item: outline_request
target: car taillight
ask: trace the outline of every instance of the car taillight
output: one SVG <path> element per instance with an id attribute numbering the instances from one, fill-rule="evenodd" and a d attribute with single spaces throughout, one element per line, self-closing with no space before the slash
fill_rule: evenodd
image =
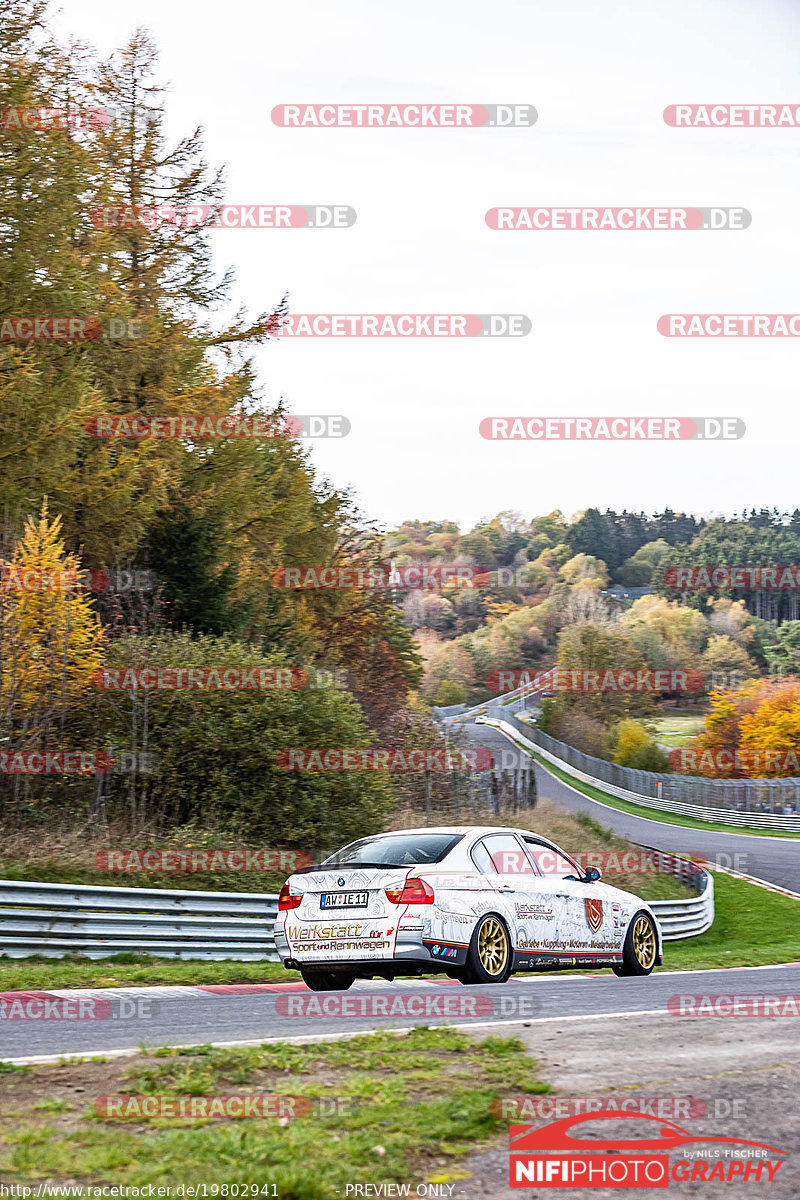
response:
<path id="1" fill-rule="evenodd" d="M 407 879 L 402 888 L 388 888 L 384 890 L 389 901 L 395 904 L 433 904 L 435 899 L 433 890 L 425 881 L 418 878 Z"/>
<path id="2" fill-rule="evenodd" d="M 278 901 L 278 911 L 295 909 L 299 906 L 303 898 L 303 894 L 291 894 L 288 883 L 285 883 L 281 889 Z"/>

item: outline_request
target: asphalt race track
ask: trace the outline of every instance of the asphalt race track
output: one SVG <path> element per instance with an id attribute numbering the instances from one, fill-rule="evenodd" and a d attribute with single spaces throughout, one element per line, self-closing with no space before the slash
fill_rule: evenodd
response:
<path id="1" fill-rule="evenodd" d="M 700 1096 L 703 1116 L 693 1124 L 689 1134 L 764 1139 L 787 1155 L 797 1148 L 793 1101 L 800 1079 L 795 1029 L 800 1018 L 800 966 L 799 962 L 763 967 L 656 973 L 648 977 L 619 979 L 610 972 L 518 975 L 502 986 L 466 987 L 453 980 L 358 981 L 347 992 L 313 993 L 297 980 L 259 984 L 105 988 L 0 993 L 0 1061 L 19 1064 L 134 1054 L 161 1046 L 240 1045 L 339 1038 L 385 1029 L 400 1032 L 416 1026 L 458 1026 L 479 1038 L 494 1035 L 517 1037 L 556 1096 Z M 585 812 L 628 839 L 672 851 L 699 854 L 781 887 L 800 891 L 799 842 L 668 826 L 597 805 L 535 766 L 540 796 L 574 811 Z M 506 1138 L 478 1148 L 461 1162 L 458 1183 L 449 1186 L 453 1200 L 513 1200 L 518 1189 L 508 1189 L 508 1148 Z M 769 1189 L 772 1200 L 795 1200 L 800 1182 L 792 1157 Z M 470 725 L 462 740 L 508 752 L 511 743 L 491 727 Z M 673 1187 L 676 1197 L 697 1196 L 695 1183 Z M 640 1137 L 640 1128 L 617 1124 L 618 1136 Z M 611 1200 L 618 1192 L 595 1187 L 596 1200 Z M 529 826 L 537 828 L 534 809 Z"/>
<path id="2" fill-rule="evenodd" d="M 46 992 L 11 992 L 0 995 L 7 1017 L 0 1024 L 0 1059 L 8 1061 L 134 1051 L 140 1046 L 249 1042 L 339 1036 L 383 1028 L 406 1029 L 415 1025 L 453 1024 L 490 1030 L 500 1025 L 577 1023 L 617 1016 L 653 1016 L 669 1022 L 681 1020 L 670 1013 L 669 1000 L 677 994 L 708 995 L 800 994 L 800 962 L 778 966 L 683 972 L 660 972 L 646 978 L 617 979 L 611 972 L 516 976 L 506 985 L 482 988 L 466 987 L 449 980 L 358 981 L 348 992 L 312 993 L 301 982 L 96 989 L 58 989 Z M 800 848 L 798 841 L 711 832 L 667 825 L 619 812 L 584 797 L 536 766 L 539 795 L 574 811 L 585 812 L 628 839 L 671 851 L 705 855 L 777 886 L 800 890 Z M 13 1018 L 7 1005 L 44 997 L 71 1001 L 73 1006 L 56 1019 Z M 463 741 L 499 751 L 513 749 L 507 739 L 492 727 L 471 724 L 463 729 Z M 533 810 L 530 826 L 537 827 Z"/>
<path id="3" fill-rule="evenodd" d="M 800 964 L 690 972 L 663 972 L 644 978 L 617 979 L 610 971 L 591 975 L 516 976 L 503 986 L 465 987 L 454 981 L 358 981 L 348 992 L 312 993 L 300 982 L 262 984 L 53 990 L 46 993 L 20 992 L 2 994 L 6 1018 L 0 1024 L 0 1060 L 135 1051 L 143 1043 L 148 1046 L 265 1041 L 340 1035 L 386 1028 L 406 1030 L 409 1026 L 452 1024 L 500 1031 L 500 1025 L 569 1023 L 625 1014 L 652 1015 L 676 1024 L 676 1035 L 684 1019 L 670 1013 L 669 1000 L 677 995 L 783 995 L 800 993 Z M 14 1019 L 13 1001 L 44 997 L 69 998 L 74 1016 L 57 1019 Z M 35 1002 L 32 1011 L 42 1011 Z"/>
<path id="4" fill-rule="evenodd" d="M 575 812 L 585 812 L 601 824 L 631 841 L 677 853 L 704 855 L 717 864 L 790 890 L 800 892 L 800 839 L 721 833 L 640 818 L 596 802 L 570 788 L 540 767 L 535 766 L 539 795 Z M 491 726 L 470 723 L 463 726 L 461 739 L 465 744 L 486 746 L 498 754 L 502 751 L 519 753 L 507 737 Z M 535 809 L 531 816 L 531 827 L 535 832 Z M 564 846 L 566 850 L 580 851 L 580 847 Z"/>

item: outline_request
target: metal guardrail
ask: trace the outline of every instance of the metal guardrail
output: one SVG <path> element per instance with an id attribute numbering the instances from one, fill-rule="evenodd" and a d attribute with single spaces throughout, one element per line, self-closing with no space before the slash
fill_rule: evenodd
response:
<path id="1" fill-rule="evenodd" d="M 690 889 L 698 893 L 696 898 L 687 900 L 648 901 L 661 927 L 663 940 L 670 941 L 700 935 L 712 926 L 715 916 L 713 875 L 698 864 L 686 858 L 645 846 L 655 856 L 659 870 L 682 879 Z M 500 716 L 496 715 L 480 718 L 480 723 L 489 724 L 502 730 L 574 776 L 612 791 L 607 785 L 576 770 L 549 750 L 544 750 L 532 737 L 536 728 L 518 721 L 509 714 L 501 711 Z"/>
<path id="2" fill-rule="evenodd" d="M 277 895 L 265 894 L 91 886 L 0 880 L 0 955 L 17 958 L 39 954 L 53 958 L 75 953 L 95 959 L 122 953 L 146 953 L 170 958 L 193 959 L 278 960 L 272 930 L 277 911 Z"/>
<path id="3" fill-rule="evenodd" d="M 278 960 L 271 928 L 277 912 L 277 895 L 177 891 L 37 883 L 21 881 L 0 881 L 0 955 L 13 958 L 36 956 L 61 957 L 75 953 L 95 960 L 125 952 L 148 953 L 162 957 L 187 959 Z M 651 902 L 666 941 L 702 934 L 714 920 L 713 880 L 709 874 L 688 861 L 653 850 L 662 861 L 658 866 L 683 878 L 699 892 L 697 900 Z"/>
<path id="4" fill-rule="evenodd" d="M 440 721 L 445 721 L 450 718 L 467 712 L 467 706 L 463 703 L 446 706 L 437 706 L 435 705 L 431 708 L 435 718 Z"/>
<path id="5" fill-rule="evenodd" d="M 513 714 L 493 701 L 484 718 L 477 719 L 501 720 L 532 743 L 537 752 L 577 778 L 600 787 L 605 792 L 643 807 L 730 825 L 777 829 L 788 832 L 800 832 L 800 779 L 719 779 L 652 772 L 625 767 L 586 754 L 538 730 L 535 725 L 521 721 Z"/>
<path id="6" fill-rule="evenodd" d="M 674 941 L 700 935 L 711 927 L 715 918 L 714 881 L 711 873 L 690 860 L 647 847 L 656 858 L 659 871 L 678 877 L 697 894 L 697 898 L 685 900 L 648 901 L 661 928 L 663 941 Z"/>
<path id="7" fill-rule="evenodd" d="M 502 706 L 505 710 L 513 713 L 533 709 L 547 687 L 545 682 L 538 683 L 534 680 L 503 694 L 469 707 L 464 704 L 445 706 L 433 706 L 432 711 L 435 719 L 444 725 L 452 724 L 456 725 L 470 721 L 481 715 L 485 715 L 490 707 Z"/>
<path id="8" fill-rule="evenodd" d="M 277 912 L 277 895 L 144 889 L 43 883 L 0 880 L 0 955 L 18 959 L 32 956 L 61 957 L 75 953 L 95 960 L 124 952 L 145 953 L 171 958 L 217 960 L 221 959 L 278 961 L 271 929 Z M 651 903 L 666 941 L 696 935 L 709 928 L 714 918 L 713 881 L 708 873 L 675 856 L 652 851 L 666 861 L 663 868 L 686 879 L 699 892 L 698 899 L 684 902 L 667 901 Z"/>

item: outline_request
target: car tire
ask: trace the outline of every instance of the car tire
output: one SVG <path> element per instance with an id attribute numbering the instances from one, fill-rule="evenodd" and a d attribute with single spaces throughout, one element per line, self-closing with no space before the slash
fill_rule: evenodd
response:
<path id="1" fill-rule="evenodd" d="M 313 970 L 301 969 L 301 975 L 304 983 L 311 990 L 316 992 L 346 990 L 350 988 L 355 980 L 355 976 L 347 972 L 339 971 Z"/>
<path id="2" fill-rule="evenodd" d="M 487 913 L 482 918 L 473 933 L 467 953 L 465 966 L 461 970 L 459 978 L 464 985 L 497 984 L 506 982 L 512 972 L 513 964 L 513 949 L 507 927 L 500 917 L 492 913 Z"/>
<path id="3" fill-rule="evenodd" d="M 655 965 L 658 949 L 658 935 L 653 918 L 647 912 L 639 911 L 634 916 L 629 925 L 623 948 L 623 963 L 611 966 L 614 972 L 618 977 L 650 975 Z"/>

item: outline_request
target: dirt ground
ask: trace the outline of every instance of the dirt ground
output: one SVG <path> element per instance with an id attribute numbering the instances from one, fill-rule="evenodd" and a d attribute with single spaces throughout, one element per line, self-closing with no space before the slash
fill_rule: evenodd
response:
<path id="1" fill-rule="evenodd" d="M 551 1084 L 557 1096 L 590 1097 L 616 1094 L 705 1098 L 709 1103 L 706 1117 L 674 1120 L 689 1131 L 763 1142 L 786 1151 L 786 1158 L 772 1182 L 711 1182 L 680 1183 L 670 1180 L 669 1196 L 702 1200 L 717 1197 L 769 1200 L 795 1200 L 800 1193 L 800 1100 L 800 1044 L 798 1022 L 789 1018 L 752 1018 L 735 1020 L 683 1019 L 678 1032 L 672 1019 L 662 1016 L 626 1018 L 508 1027 L 508 1035 L 518 1034 L 538 1063 L 537 1076 Z M 452 1200 L 519 1200 L 519 1195 L 585 1197 L 594 1200 L 658 1195 L 652 1188 L 617 1189 L 599 1188 L 565 1189 L 509 1187 L 509 1145 L 505 1139 L 496 1147 L 468 1157 L 458 1165 L 472 1176 L 456 1184 Z M 635 1121 L 613 1123 L 613 1133 L 601 1131 L 599 1124 L 581 1126 L 580 1137 L 643 1137 L 642 1130 Z M 689 1154 L 673 1150 L 670 1157 L 673 1163 Z M 656 1125 L 646 1125 L 648 1138 L 656 1131 Z"/>

